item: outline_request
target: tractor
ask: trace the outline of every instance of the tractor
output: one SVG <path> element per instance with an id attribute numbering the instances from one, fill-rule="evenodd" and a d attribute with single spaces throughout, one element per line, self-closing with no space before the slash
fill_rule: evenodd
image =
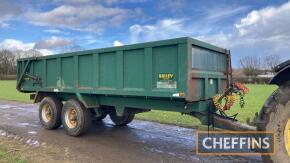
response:
<path id="1" fill-rule="evenodd" d="M 271 79 L 270 84 L 276 84 L 278 87 L 268 98 L 264 104 L 259 114 L 259 117 L 257 123 L 257 130 L 264 131 L 273 131 L 276 135 L 275 141 L 276 143 L 276 153 L 273 155 L 262 155 L 263 162 L 273 162 L 277 163 L 284 162 L 290 162 L 290 60 L 287 61 L 280 64 L 274 68 L 275 76 Z"/>

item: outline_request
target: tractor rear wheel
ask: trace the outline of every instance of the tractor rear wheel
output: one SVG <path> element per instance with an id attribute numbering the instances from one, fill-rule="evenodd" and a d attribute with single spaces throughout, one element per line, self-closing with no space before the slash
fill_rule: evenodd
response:
<path id="1" fill-rule="evenodd" d="M 109 114 L 111 119 L 114 123 L 115 125 L 120 126 L 124 126 L 130 123 L 134 119 L 135 113 L 131 112 L 126 109 L 125 110 L 123 116 L 118 116 L 115 110 L 114 112 L 113 112 Z"/>
<path id="2" fill-rule="evenodd" d="M 289 82 L 279 87 L 268 99 L 265 103 L 260 113 L 260 118 L 258 122 L 258 130 L 263 131 L 274 131 L 276 135 L 276 153 L 273 155 L 263 155 L 262 158 L 264 162 L 270 162 L 279 163 L 288 162 L 290 158 L 290 82 Z"/>

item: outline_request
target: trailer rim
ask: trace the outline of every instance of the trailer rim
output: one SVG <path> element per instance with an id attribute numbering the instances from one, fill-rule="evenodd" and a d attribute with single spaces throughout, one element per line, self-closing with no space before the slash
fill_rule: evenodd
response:
<path id="1" fill-rule="evenodd" d="M 287 122 L 284 130 L 284 134 L 285 146 L 287 152 L 289 157 L 290 157 L 290 117 Z"/>
<path id="2" fill-rule="evenodd" d="M 52 109 L 49 104 L 45 104 L 44 103 L 43 108 L 41 113 L 43 121 L 47 123 L 51 121 L 52 119 Z"/>
<path id="3" fill-rule="evenodd" d="M 69 128 L 75 128 L 77 125 L 77 110 L 74 108 L 69 108 L 65 113 L 65 122 Z"/>

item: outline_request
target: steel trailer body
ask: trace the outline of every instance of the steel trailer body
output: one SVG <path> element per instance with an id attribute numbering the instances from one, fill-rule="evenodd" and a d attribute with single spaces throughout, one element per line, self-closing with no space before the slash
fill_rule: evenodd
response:
<path id="1" fill-rule="evenodd" d="M 37 93 L 35 97 L 35 102 L 39 102 L 47 95 L 52 95 L 64 101 L 75 98 L 82 102 L 86 108 L 92 108 L 97 109 L 101 106 L 114 106 L 118 115 L 122 115 L 125 108 L 144 110 L 152 109 L 165 110 L 187 113 L 194 113 L 205 112 L 208 110 L 210 101 L 215 94 L 223 92 L 230 82 L 231 78 L 230 51 L 190 38 L 181 38 L 115 47 L 90 50 L 32 58 L 19 59 L 17 62 L 18 69 L 17 78 L 17 88 L 20 92 Z"/>

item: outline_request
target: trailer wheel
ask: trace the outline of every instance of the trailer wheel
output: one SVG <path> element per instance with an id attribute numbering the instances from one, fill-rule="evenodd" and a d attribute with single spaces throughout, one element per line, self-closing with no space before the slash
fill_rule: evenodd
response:
<path id="1" fill-rule="evenodd" d="M 119 116 L 115 113 L 117 112 L 115 110 L 114 112 L 109 114 L 110 115 L 110 119 L 114 122 L 115 125 L 120 126 L 124 126 L 128 124 L 133 121 L 135 115 L 134 113 L 129 111 L 126 108 L 123 116 Z"/>
<path id="2" fill-rule="evenodd" d="M 82 103 L 76 100 L 68 100 L 64 105 L 62 111 L 62 123 L 65 129 L 67 134 L 71 136 L 78 136 L 84 134 L 89 128 L 91 124 L 91 112 L 88 108 L 87 110 Z"/>
<path id="3" fill-rule="evenodd" d="M 290 83 L 288 82 L 277 89 L 268 99 L 265 103 L 260 113 L 260 119 L 258 125 L 258 130 L 265 131 L 274 131 L 276 134 L 276 154 L 271 156 L 263 155 L 262 158 L 264 162 L 284 162 L 290 158 Z"/>
<path id="4" fill-rule="evenodd" d="M 39 106 L 39 118 L 42 125 L 45 129 L 49 129 L 50 130 L 58 128 L 61 124 L 61 114 L 62 104 L 60 100 L 54 97 L 47 97 L 43 98 Z"/>

